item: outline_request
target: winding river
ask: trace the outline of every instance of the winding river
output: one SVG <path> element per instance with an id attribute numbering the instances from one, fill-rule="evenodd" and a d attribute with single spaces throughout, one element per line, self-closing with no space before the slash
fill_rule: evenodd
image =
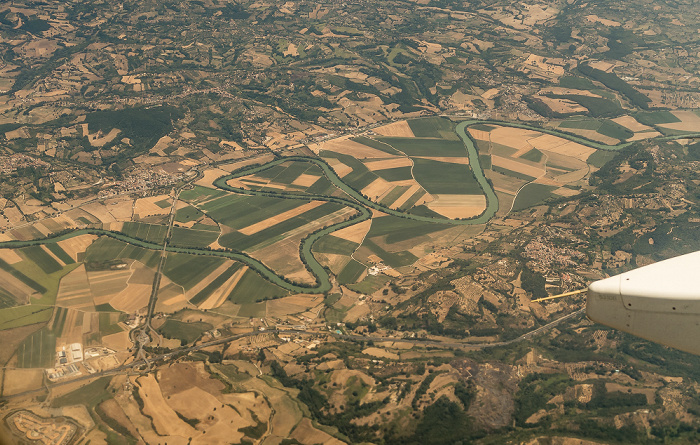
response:
<path id="1" fill-rule="evenodd" d="M 263 277 L 278 286 L 294 293 L 323 293 L 332 289 L 329 273 L 318 261 L 312 253 L 313 244 L 322 237 L 340 229 L 353 225 L 371 218 L 373 209 L 394 216 L 424 222 L 451 225 L 474 225 L 487 223 L 498 211 L 498 199 L 492 187 L 485 177 L 474 141 L 465 130 L 470 126 L 477 124 L 487 124 L 520 128 L 547 133 L 600 150 L 619 150 L 631 144 L 606 145 L 577 136 L 553 130 L 540 128 L 523 124 L 495 121 L 485 121 L 469 120 L 457 124 L 455 131 L 463 142 L 467 152 L 471 169 L 486 198 L 486 209 L 479 216 L 469 219 L 455 220 L 426 216 L 416 215 L 392 209 L 370 200 L 344 182 L 326 162 L 319 158 L 300 156 L 287 157 L 274 160 L 265 164 L 248 167 L 214 180 L 215 187 L 233 193 L 255 196 L 264 196 L 287 199 L 314 200 L 338 203 L 355 209 L 357 213 L 354 217 L 313 232 L 301 241 L 300 256 L 309 272 L 315 277 L 316 284 L 307 286 L 285 280 L 260 261 L 244 253 L 231 250 L 205 250 L 168 245 L 166 249 L 169 252 L 222 257 L 231 259 L 244 263 Z M 289 192 L 257 191 L 233 187 L 228 184 L 229 180 L 261 172 L 288 161 L 306 162 L 314 164 L 321 168 L 327 178 L 350 198 L 337 197 Z M 0 248 L 19 248 L 61 241 L 76 236 L 87 234 L 106 236 L 147 249 L 162 250 L 162 245 L 130 237 L 122 233 L 101 229 L 84 228 L 71 231 L 65 234 L 44 239 L 25 241 L 8 241 L 0 243 Z M 669 140 L 692 137 L 700 137 L 700 133 L 661 137 L 656 140 Z"/>

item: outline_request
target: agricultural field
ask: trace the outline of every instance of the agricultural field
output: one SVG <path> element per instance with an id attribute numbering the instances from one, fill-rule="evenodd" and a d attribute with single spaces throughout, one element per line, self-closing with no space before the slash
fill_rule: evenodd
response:
<path id="1" fill-rule="evenodd" d="M 601 157 L 600 152 L 590 147 L 552 135 L 532 130 L 497 126 L 471 127 L 468 132 L 476 142 L 481 156 L 488 156 L 490 168 L 484 170 L 486 175 L 492 182 L 499 199 L 499 214 L 504 214 L 512 210 L 519 210 L 540 203 L 550 197 L 563 196 L 572 196 L 578 193 L 576 188 L 585 184 L 593 163 L 600 165 L 605 156 Z M 611 121 L 601 121 L 590 119 L 568 124 L 580 128 L 598 129 L 603 125 L 620 131 L 621 126 Z M 589 166 L 590 157 L 602 159 L 594 159 Z"/>

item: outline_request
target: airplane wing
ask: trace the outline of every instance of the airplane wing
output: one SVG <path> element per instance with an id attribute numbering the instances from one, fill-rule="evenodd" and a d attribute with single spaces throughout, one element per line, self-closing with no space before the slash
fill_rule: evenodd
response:
<path id="1" fill-rule="evenodd" d="M 587 315 L 591 320 L 657 343 L 695 354 L 700 356 L 700 252 L 695 252 L 666 260 L 592 283 L 588 288 L 587 305 Z"/>

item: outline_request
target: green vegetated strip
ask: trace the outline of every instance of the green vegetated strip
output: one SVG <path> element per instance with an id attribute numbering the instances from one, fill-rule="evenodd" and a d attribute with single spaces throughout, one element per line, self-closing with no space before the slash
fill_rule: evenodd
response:
<path id="1" fill-rule="evenodd" d="M 192 298 L 190 302 L 197 305 L 207 299 L 211 294 L 215 290 L 222 286 L 236 271 L 242 267 L 242 264 L 237 263 L 226 269 L 226 270 L 213 280 L 203 289 Z"/>
<path id="2" fill-rule="evenodd" d="M 61 270 L 62 266 L 49 254 L 39 245 L 30 246 L 20 250 L 28 259 L 38 265 L 47 275 Z"/>

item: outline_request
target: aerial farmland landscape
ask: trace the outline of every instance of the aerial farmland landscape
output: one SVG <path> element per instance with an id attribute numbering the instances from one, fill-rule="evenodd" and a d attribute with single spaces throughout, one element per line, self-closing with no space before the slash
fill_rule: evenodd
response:
<path id="1" fill-rule="evenodd" d="M 694 1 L 502 1 L 394 0 L 345 2 L 192 0 L 11 0 L 0 5 L 0 443 L 17 444 L 500 444 L 556 445 L 631 444 L 691 444 L 700 442 L 700 357 L 630 335 L 588 319 L 586 290 L 592 282 L 700 249 L 700 6 Z"/>

